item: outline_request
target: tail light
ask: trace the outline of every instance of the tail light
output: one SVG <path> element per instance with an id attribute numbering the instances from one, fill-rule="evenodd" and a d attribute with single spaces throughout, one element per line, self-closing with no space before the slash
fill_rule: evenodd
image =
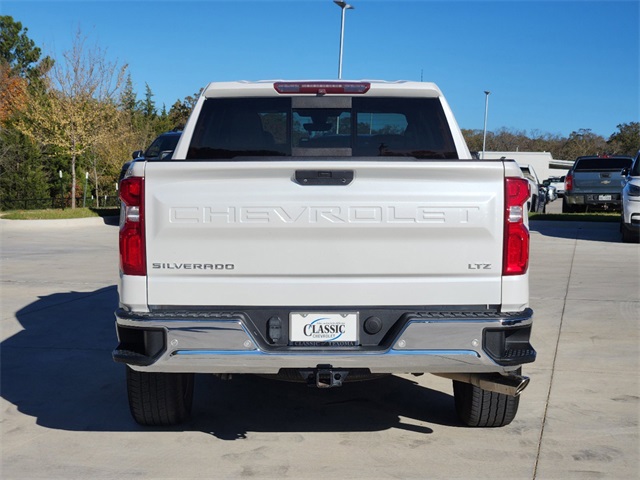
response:
<path id="1" fill-rule="evenodd" d="M 520 275 L 526 273 L 528 268 L 529 254 L 529 232 L 524 222 L 524 216 L 526 212 L 525 204 L 530 196 L 529 183 L 526 179 L 515 177 L 507 177 L 505 180 L 505 206 L 503 260 L 503 275 Z"/>
<path id="2" fill-rule="evenodd" d="M 120 184 L 120 198 L 122 202 L 119 239 L 120 259 L 120 268 L 123 274 L 128 275 L 146 276 L 146 268 L 145 229 L 144 218 L 144 178 L 138 177 L 127 177 Z"/>
<path id="3" fill-rule="evenodd" d="M 571 191 L 573 188 L 573 178 L 571 174 L 567 174 L 565 178 L 565 191 Z"/>

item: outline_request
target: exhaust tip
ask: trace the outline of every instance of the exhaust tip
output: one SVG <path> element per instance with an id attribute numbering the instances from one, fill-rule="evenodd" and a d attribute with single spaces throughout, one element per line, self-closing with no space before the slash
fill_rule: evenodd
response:
<path id="1" fill-rule="evenodd" d="M 488 391 L 517 397 L 528 385 L 530 381 L 529 377 L 516 374 L 511 374 L 503 375 L 498 373 L 482 374 L 456 373 L 438 373 L 437 375 L 457 381 L 468 383 Z"/>
<path id="2" fill-rule="evenodd" d="M 529 377 L 516 374 L 501 375 L 501 373 L 489 376 L 480 378 L 478 385 L 483 389 L 516 397 L 520 395 L 523 390 L 527 387 L 530 381 Z"/>
<path id="3" fill-rule="evenodd" d="M 514 396 L 518 397 L 523 390 L 527 387 L 530 381 L 530 378 L 525 376 L 517 375 L 511 375 L 513 376 L 515 380 L 519 382 L 516 387 L 515 391 Z"/>

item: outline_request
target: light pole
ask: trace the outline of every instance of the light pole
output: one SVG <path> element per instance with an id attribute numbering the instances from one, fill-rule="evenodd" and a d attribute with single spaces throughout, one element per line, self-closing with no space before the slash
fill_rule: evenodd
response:
<path id="1" fill-rule="evenodd" d="M 338 5 L 341 9 L 341 24 L 340 39 L 339 56 L 338 79 L 342 79 L 342 70 L 343 48 L 344 33 L 345 15 L 345 11 L 348 9 L 354 9 L 354 7 L 348 4 L 344 1 L 334 0 L 334 3 Z"/>
<path id="2" fill-rule="evenodd" d="M 87 207 L 86 206 L 86 199 L 87 193 L 88 183 L 89 171 L 85 172 L 85 182 L 84 191 L 83 204 L 83 208 Z"/>
<path id="3" fill-rule="evenodd" d="M 61 195 L 61 208 L 64 209 L 65 207 L 64 199 L 63 182 L 63 177 L 62 170 L 59 170 L 60 187 Z"/>
<path id="4" fill-rule="evenodd" d="M 485 95 L 485 109 L 484 122 L 483 137 L 483 141 L 482 158 L 483 160 L 485 156 L 486 144 L 487 123 L 488 113 L 488 99 L 491 92 L 489 91 L 484 91 Z"/>

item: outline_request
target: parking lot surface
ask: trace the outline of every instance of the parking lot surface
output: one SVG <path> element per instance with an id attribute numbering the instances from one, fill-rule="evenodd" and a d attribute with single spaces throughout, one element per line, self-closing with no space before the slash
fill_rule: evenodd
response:
<path id="1" fill-rule="evenodd" d="M 640 246 L 621 243 L 616 223 L 531 222 L 531 302 L 535 315 L 532 343 L 539 353 L 536 363 L 524 366 L 531 383 L 521 397 L 519 413 L 512 425 L 496 429 L 463 428 L 455 416 L 451 382 L 440 377 L 402 375 L 326 390 L 246 376 L 224 382 L 212 376 L 197 376 L 193 418 L 181 427 L 161 429 L 139 427 L 128 413 L 123 366 L 113 362 L 110 354 L 116 343 L 113 312 L 117 304 L 117 227 L 94 220 L 14 222 L 0 219 L 2 268 L 0 276 L 1 298 L 1 450 L 0 479 L 246 478 L 341 479 L 506 478 L 512 479 L 639 478 L 639 398 Z"/>

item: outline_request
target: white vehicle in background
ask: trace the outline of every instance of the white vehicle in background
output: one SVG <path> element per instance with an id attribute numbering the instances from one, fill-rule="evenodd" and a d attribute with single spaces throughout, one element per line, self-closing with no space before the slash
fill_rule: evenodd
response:
<path id="1" fill-rule="evenodd" d="M 636 242 L 640 241 L 640 150 L 635 158 L 631 167 L 623 172 L 624 184 L 622 191 L 622 204 L 621 227 L 622 238 L 624 242 Z"/>
<path id="2" fill-rule="evenodd" d="M 550 177 L 542 183 L 546 186 L 550 186 L 555 188 L 556 192 L 558 198 L 562 198 L 564 196 L 565 188 L 565 175 L 560 177 Z"/>
<path id="3" fill-rule="evenodd" d="M 327 388 L 384 374 L 435 374 L 452 380 L 456 412 L 465 424 L 482 428 L 508 425 L 516 416 L 520 393 L 530 380 L 520 374 L 522 365 L 535 361 L 536 353 L 529 341 L 533 322 L 529 299 L 529 232 L 526 205 L 531 188 L 514 160 L 473 160 L 449 106 L 438 87 L 432 83 L 361 81 L 265 81 L 212 83 L 203 90 L 171 159 L 135 162 L 121 182 L 120 271 L 120 304 L 116 314 L 118 343 L 112 358 L 126 365 L 129 404 L 134 420 L 143 425 L 167 425 L 182 422 L 191 414 L 194 374 L 212 374 L 227 378 L 234 374 L 268 375 Z"/>
<path id="4" fill-rule="evenodd" d="M 531 191 L 531 195 L 528 204 L 530 212 L 544 213 L 546 209 L 546 204 L 557 199 L 557 194 L 554 188 L 544 185 L 540 182 L 536 172 L 532 165 L 520 165 L 520 168 L 524 176 L 529 182 Z"/>

